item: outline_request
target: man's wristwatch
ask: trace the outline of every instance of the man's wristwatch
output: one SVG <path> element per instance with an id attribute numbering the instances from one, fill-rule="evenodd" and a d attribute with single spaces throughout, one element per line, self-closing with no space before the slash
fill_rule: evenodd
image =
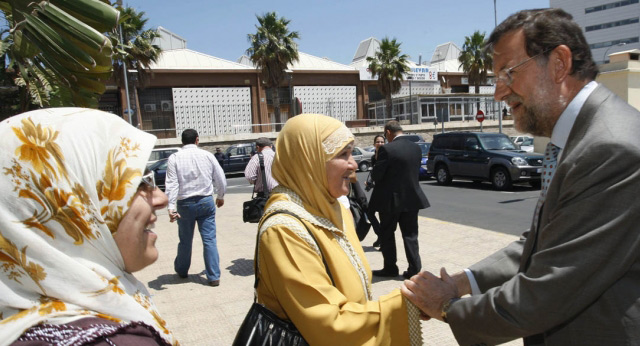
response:
<path id="1" fill-rule="evenodd" d="M 450 307 L 453 303 L 461 299 L 462 298 L 453 298 L 448 301 L 444 303 L 442 308 L 441 315 L 442 320 L 446 323 L 448 323 L 447 314 Z"/>

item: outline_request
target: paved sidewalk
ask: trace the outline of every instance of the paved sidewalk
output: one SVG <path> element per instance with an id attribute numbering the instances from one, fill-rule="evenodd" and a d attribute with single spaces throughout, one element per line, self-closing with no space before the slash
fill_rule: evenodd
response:
<path id="1" fill-rule="evenodd" d="M 182 345 L 231 345 L 235 334 L 253 301 L 253 258 L 257 224 L 242 223 L 242 203 L 251 197 L 251 193 L 225 194 L 225 205 L 216 212 L 218 250 L 220 254 L 221 282 L 220 287 L 210 287 L 203 273 L 204 267 L 202 252 L 202 242 L 196 232 L 194 237 L 192 261 L 189 278 L 181 279 L 174 273 L 173 264 L 178 242 L 177 224 L 170 223 L 166 210 L 159 213 L 154 232 L 158 234 L 157 246 L 161 255 L 158 262 L 135 275 L 148 287 L 161 314 Z M 443 265 L 450 272 L 456 272 L 472 264 L 515 240 L 514 236 L 419 216 L 420 247 L 423 269 L 438 273 Z M 422 322 L 425 345 L 442 346 L 457 344 L 447 325 L 438 321 Z M 372 232 L 362 243 L 372 269 L 380 269 L 382 265 L 382 254 L 371 247 L 375 237 Z M 373 277 L 374 298 L 401 286 L 401 277 L 391 280 L 383 280 Z M 407 266 L 399 231 L 397 231 L 398 263 L 401 273 Z M 523 345 L 519 340 L 506 345 Z"/>

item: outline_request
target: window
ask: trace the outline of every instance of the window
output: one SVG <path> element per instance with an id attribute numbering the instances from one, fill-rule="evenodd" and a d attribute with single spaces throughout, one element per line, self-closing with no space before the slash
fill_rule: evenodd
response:
<path id="1" fill-rule="evenodd" d="M 359 149 L 354 147 L 352 151 L 352 155 L 356 156 L 358 155 L 362 155 L 362 153 Z"/>
<path id="2" fill-rule="evenodd" d="M 587 32 L 591 31 L 604 29 L 621 26 L 625 25 L 634 24 L 639 22 L 639 18 L 637 16 L 636 18 L 632 18 L 618 21 L 600 24 L 596 25 L 588 26 L 585 27 L 585 31 Z"/>
<path id="3" fill-rule="evenodd" d="M 634 37 L 632 38 L 628 38 L 610 41 L 595 43 L 590 45 L 590 48 L 593 49 L 604 48 L 620 44 L 621 43 L 629 44 L 633 43 L 637 43 L 640 41 L 640 37 Z"/>
<path id="4" fill-rule="evenodd" d="M 605 4 L 587 8 L 585 8 L 585 14 L 591 13 L 594 12 L 601 11 L 628 5 L 635 4 L 639 3 L 639 0 L 625 0 L 623 1 L 619 1 Z"/>

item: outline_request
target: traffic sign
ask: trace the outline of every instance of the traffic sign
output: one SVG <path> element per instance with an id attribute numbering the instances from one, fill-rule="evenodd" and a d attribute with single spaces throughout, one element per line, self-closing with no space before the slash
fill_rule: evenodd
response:
<path id="1" fill-rule="evenodd" d="M 484 113 L 482 110 L 478 110 L 476 117 L 476 120 L 481 123 L 482 123 L 485 118 Z"/>

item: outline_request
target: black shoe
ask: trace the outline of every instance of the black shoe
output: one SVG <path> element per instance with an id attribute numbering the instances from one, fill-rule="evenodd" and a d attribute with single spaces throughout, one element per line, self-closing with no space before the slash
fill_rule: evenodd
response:
<path id="1" fill-rule="evenodd" d="M 404 271 L 402 275 L 403 277 L 404 278 L 408 280 L 413 276 L 417 274 L 418 273 L 411 273 L 408 271 Z"/>
<path id="2" fill-rule="evenodd" d="M 213 287 L 216 287 L 220 285 L 220 280 L 212 280 L 214 281 L 209 281 L 209 285 Z"/>
<path id="3" fill-rule="evenodd" d="M 384 268 L 380 270 L 376 270 L 372 271 L 372 273 L 374 276 L 383 277 L 397 277 L 399 274 L 398 270 L 396 268 L 395 270 L 391 269 Z"/>
<path id="4" fill-rule="evenodd" d="M 376 240 L 373 244 L 372 246 L 377 249 L 381 248 L 380 247 L 380 241 L 378 240 Z"/>
<path id="5" fill-rule="evenodd" d="M 176 273 L 179 277 L 183 279 L 188 278 L 188 273 L 187 275 L 183 275 L 176 272 Z"/>

